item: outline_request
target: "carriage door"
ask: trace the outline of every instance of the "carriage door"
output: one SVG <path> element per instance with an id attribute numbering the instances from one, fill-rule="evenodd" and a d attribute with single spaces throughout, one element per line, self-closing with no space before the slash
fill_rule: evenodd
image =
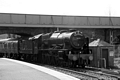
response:
<path id="1" fill-rule="evenodd" d="M 102 65 L 103 68 L 108 68 L 109 64 L 108 59 L 109 53 L 109 49 L 105 48 L 102 48 L 102 54 L 101 52 L 102 57 L 101 55 Z"/>

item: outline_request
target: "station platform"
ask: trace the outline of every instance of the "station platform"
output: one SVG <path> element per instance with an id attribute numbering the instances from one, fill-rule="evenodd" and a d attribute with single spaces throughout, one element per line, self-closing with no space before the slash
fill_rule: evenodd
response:
<path id="1" fill-rule="evenodd" d="M 0 80 L 81 80 L 73 77 L 59 72 L 46 68 L 45 67 L 32 64 L 25 62 L 15 60 L 6 58 L 0 58 Z"/>

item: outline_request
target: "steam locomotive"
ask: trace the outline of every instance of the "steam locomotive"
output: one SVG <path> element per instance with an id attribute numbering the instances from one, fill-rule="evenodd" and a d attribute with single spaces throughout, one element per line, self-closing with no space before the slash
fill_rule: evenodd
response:
<path id="1" fill-rule="evenodd" d="M 62 31 L 57 31 L 49 33 L 43 34 L 39 34 L 35 36 L 27 38 L 14 39 L 2 40 L 0 42 L 0 56 L 3 56 L 11 58 L 19 59 L 27 61 L 36 61 L 40 63 L 50 64 L 55 65 L 61 65 L 70 66 L 74 67 L 79 66 L 83 67 L 88 66 L 93 59 L 92 53 L 90 52 L 88 44 L 89 44 L 89 38 L 85 37 L 80 31 L 76 30 L 70 30 L 66 31 L 64 30 L 60 30 Z"/>

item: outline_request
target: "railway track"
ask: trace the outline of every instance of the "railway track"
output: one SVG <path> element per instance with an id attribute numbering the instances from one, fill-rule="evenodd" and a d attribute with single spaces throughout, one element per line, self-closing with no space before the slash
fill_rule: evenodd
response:
<path id="1" fill-rule="evenodd" d="M 100 71 L 99 72 L 97 71 L 92 71 L 83 69 L 85 70 L 78 69 L 74 69 L 76 70 L 72 69 L 64 68 L 60 67 L 56 67 L 47 65 L 43 65 L 46 67 L 59 71 L 64 73 L 75 77 L 80 79 L 81 80 L 120 80 L 120 76 L 119 78 L 118 76 L 105 73 L 104 73 Z"/>
<path id="2" fill-rule="evenodd" d="M 80 79 L 81 80 L 101 80 L 97 77 L 92 75 L 86 74 L 85 73 L 72 70 L 59 67 L 55 67 L 46 65 L 43 66 L 56 70 L 61 72 L 75 77 Z"/>
<path id="3" fill-rule="evenodd" d="M 120 80 L 120 74 L 116 73 L 113 70 L 103 69 L 102 68 L 89 68 L 89 67 L 84 69 L 77 69 L 75 68 L 75 69 L 71 69 L 76 71 L 79 71 L 79 72 L 86 72 L 92 75 L 95 75 L 95 76 L 103 76 L 106 77 L 106 79 L 109 79 L 109 80 L 111 79 L 114 80 L 114 79 L 119 79 Z M 110 77 L 108 78 L 108 77 Z M 107 76 L 107 77 L 106 76 Z"/>
<path id="4" fill-rule="evenodd" d="M 114 79 L 119 79 L 120 80 L 120 74 L 116 74 L 111 71 L 112 72 L 107 71 L 109 72 L 105 71 L 101 71 L 103 70 L 99 71 L 89 71 L 87 72 L 97 76 L 97 74 L 106 76 L 110 76 L 108 77 L 113 80 Z"/>

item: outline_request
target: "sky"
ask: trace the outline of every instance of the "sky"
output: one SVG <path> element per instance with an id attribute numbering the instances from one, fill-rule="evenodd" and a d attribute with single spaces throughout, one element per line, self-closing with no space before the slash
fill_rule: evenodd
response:
<path id="1" fill-rule="evenodd" d="M 82 16 L 115 16 L 120 17 L 120 0 L 0 0 L 0 13 L 12 13 L 29 14 L 38 14 L 42 15 L 40 14 L 51 15 L 65 15 Z"/>

